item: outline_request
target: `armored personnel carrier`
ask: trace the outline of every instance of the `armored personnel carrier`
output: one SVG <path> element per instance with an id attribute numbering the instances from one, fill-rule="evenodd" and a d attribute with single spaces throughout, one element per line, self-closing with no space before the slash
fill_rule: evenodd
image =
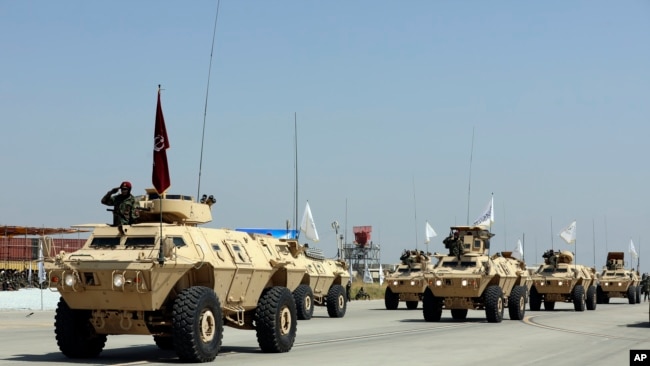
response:
<path id="1" fill-rule="evenodd" d="M 72 253 L 60 252 L 46 259 L 47 285 L 62 295 L 56 310 L 54 327 L 58 347 L 63 354 L 71 358 L 93 358 L 100 354 L 109 335 L 130 334 L 151 335 L 160 349 L 173 349 L 182 362 L 210 362 L 216 357 L 222 344 L 223 326 L 255 330 L 259 346 L 263 352 L 288 352 L 294 344 L 297 326 L 297 310 L 292 292 L 302 284 L 308 271 L 304 261 L 297 261 L 292 254 L 292 243 L 271 237 L 225 229 L 204 228 L 199 225 L 212 221 L 210 207 L 214 200 L 202 198 L 201 203 L 186 195 L 160 196 L 152 189 L 136 199 L 141 209 L 139 220 L 133 225 L 116 226 L 96 224 L 84 247 Z"/>
<path id="2" fill-rule="evenodd" d="M 575 264 L 573 254 L 569 251 L 555 251 L 551 249 L 543 254 L 544 262 L 532 276 L 533 282 L 530 292 L 529 306 L 531 311 L 539 311 L 543 301 L 545 310 L 549 311 L 554 310 L 555 302 L 573 302 L 575 311 L 593 310 L 597 309 L 596 289 L 597 277 L 594 269 L 586 266 Z"/>
<path id="3" fill-rule="evenodd" d="M 630 304 L 636 304 L 641 302 L 641 290 L 640 281 L 637 271 L 629 270 L 624 267 L 624 252 L 608 252 L 606 265 L 602 271 L 600 277 L 600 281 L 597 287 L 597 302 L 600 304 L 608 304 L 611 298 L 627 298 Z"/>
<path id="4" fill-rule="evenodd" d="M 298 262 L 298 266 L 306 268 L 306 272 L 297 288 L 292 292 L 296 304 L 298 320 L 308 320 L 312 318 L 315 305 L 326 307 L 330 318 L 342 318 L 346 312 L 348 300 L 344 286 L 350 281 L 350 276 L 345 262 L 325 258 L 321 250 L 314 248 L 308 248 L 306 244 L 302 246 L 295 240 L 288 240 L 289 248 L 294 259 Z"/>
<path id="5" fill-rule="evenodd" d="M 493 233 L 481 226 L 456 226 L 451 228 L 450 234 L 443 242 L 449 251 L 448 255 L 440 254 L 434 255 L 438 260 L 433 269 L 424 275 L 428 285 L 423 294 L 423 315 L 425 320 L 431 322 L 440 321 L 443 309 L 451 309 L 452 319 L 465 320 L 469 309 L 477 310 L 484 309 L 488 322 L 502 322 L 504 309 L 508 307 L 510 320 L 521 320 L 524 316 L 530 278 L 524 262 L 511 256 L 512 252 L 502 252 L 489 256 L 488 251 Z"/>
<path id="6" fill-rule="evenodd" d="M 394 310 L 398 308 L 400 301 L 406 302 L 406 308 L 410 310 L 417 309 L 419 303 L 427 286 L 424 276 L 424 272 L 433 268 L 430 257 L 430 253 L 426 255 L 423 251 L 413 250 L 405 250 L 400 257 L 400 262 L 393 273 L 388 276 L 385 280 L 387 284 L 384 301 L 386 310 Z"/>

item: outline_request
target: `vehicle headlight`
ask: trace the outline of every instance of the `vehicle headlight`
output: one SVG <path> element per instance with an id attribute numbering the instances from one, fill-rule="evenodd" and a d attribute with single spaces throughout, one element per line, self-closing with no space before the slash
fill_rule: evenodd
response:
<path id="1" fill-rule="evenodd" d="M 618 282 L 618 285 L 619 287 L 623 285 L 622 284 L 621 282 Z"/>
<path id="2" fill-rule="evenodd" d="M 545 282 L 544 281 L 540 281 L 539 284 L 540 286 L 544 286 L 545 284 Z"/>
<path id="3" fill-rule="evenodd" d="M 413 280 L 411 280 L 410 284 L 411 286 L 415 286 L 417 283 L 417 281 Z"/>
<path id="4" fill-rule="evenodd" d="M 610 283 L 606 282 L 605 281 L 604 286 L 609 286 L 609 284 Z"/>
<path id="5" fill-rule="evenodd" d="M 115 274 L 113 278 L 113 283 L 115 287 L 122 287 L 124 284 L 124 276 L 121 274 Z"/>
<path id="6" fill-rule="evenodd" d="M 465 287 L 466 285 L 467 287 L 468 281 L 465 279 L 463 279 L 461 282 L 461 286 Z"/>
<path id="7" fill-rule="evenodd" d="M 562 281 L 558 281 L 558 286 L 562 286 L 563 284 L 563 282 Z"/>
<path id="8" fill-rule="evenodd" d="M 65 285 L 71 287 L 73 287 L 76 283 L 76 279 L 74 275 L 72 274 L 66 274 L 64 280 Z"/>
<path id="9" fill-rule="evenodd" d="M 435 281 L 435 285 L 437 286 L 441 286 L 442 285 L 442 281 L 439 279 Z"/>
<path id="10" fill-rule="evenodd" d="M 398 285 L 398 281 L 396 280 L 394 281 L 393 282 L 393 286 L 397 286 Z"/>

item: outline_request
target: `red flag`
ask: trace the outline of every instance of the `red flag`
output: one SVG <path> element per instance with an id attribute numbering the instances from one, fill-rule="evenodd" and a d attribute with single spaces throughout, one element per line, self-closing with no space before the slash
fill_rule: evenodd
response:
<path id="1" fill-rule="evenodd" d="M 169 141 L 167 135 L 160 99 L 160 88 L 158 91 L 154 138 L 153 155 L 153 165 L 152 182 L 159 195 L 169 188 L 170 184 L 170 178 L 166 153 L 166 151 L 169 147 Z"/>

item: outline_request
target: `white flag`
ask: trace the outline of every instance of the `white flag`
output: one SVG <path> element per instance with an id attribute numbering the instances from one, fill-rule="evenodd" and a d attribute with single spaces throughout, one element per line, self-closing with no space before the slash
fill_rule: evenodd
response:
<path id="1" fill-rule="evenodd" d="M 493 197 L 491 197 L 491 199 L 484 211 L 474 222 L 473 225 L 476 226 L 490 226 L 494 221 L 494 216 Z"/>
<path id="2" fill-rule="evenodd" d="M 379 266 L 379 284 L 382 285 L 385 279 L 384 273 L 382 267 L 381 263 Z"/>
<path id="3" fill-rule="evenodd" d="M 636 259 L 638 258 L 638 254 L 635 249 L 635 247 L 632 240 L 630 240 L 629 249 L 629 251 L 631 255 L 634 259 Z"/>
<path id="4" fill-rule="evenodd" d="M 517 245 L 513 252 L 513 257 L 523 260 L 523 249 L 522 245 L 521 240 L 518 239 Z"/>
<path id="5" fill-rule="evenodd" d="M 437 235 L 437 234 L 427 221 L 426 223 L 425 230 L 426 243 L 428 243 L 430 242 L 430 238 L 438 236 Z"/>
<path id="6" fill-rule="evenodd" d="M 315 242 L 319 241 L 318 235 L 312 214 L 310 208 L 309 204 L 307 201 L 300 228 L 300 231 L 305 233 L 305 237 Z"/>
<path id="7" fill-rule="evenodd" d="M 369 270 L 367 263 L 365 265 L 364 271 L 363 282 L 366 283 L 372 283 L 374 282 Z"/>
<path id="8" fill-rule="evenodd" d="M 559 235 L 567 244 L 571 244 L 575 243 L 576 239 L 576 221 L 574 220 L 571 224 L 564 229 Z"/>
<path id="9" fill-rule="evenodd" d="M 44 269 L 44 261 L 43 248 L 44 242 L 41 240 L 39 240 L 39 244 L 38 265 L 38 276 L 39 284 L 41 284 L 46 281 L 46 273 Z"/>

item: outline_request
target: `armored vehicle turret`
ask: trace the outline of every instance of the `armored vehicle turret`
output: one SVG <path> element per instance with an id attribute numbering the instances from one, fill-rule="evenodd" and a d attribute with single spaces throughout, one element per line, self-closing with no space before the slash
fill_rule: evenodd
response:
<path id="1" fill-rule="evenodd" d="M 636 304 L 641 302 L 641 287 L 638 272 L 625 268 L 624 259 L 624 252 L 609 252 L 607 256 L 607 262 L 600 275 L 600 280 L 597 289 L 597 302 L 600 304 L 608 304 L 611 298 L 627 298 L 629 304 Z"/>
<path id="2" fill-rule="evenodd" d="M 551 249 L 543 254 L 544 262 L 532 276 L 533 283 L 530 291 L 529 310 L 536 311 L 540 310 L 543 301 L 545 310 L 554 310 L 555 302 L 573 302 L 575 311 L 592 310 L 596 310 L 596 286 L 597 280 L 595 269 L 586 266 L 575 264 L 573 254 L 569 251 L 555 251 Z"/>
<path id="3" fill-rule="evenodd" d="M 453 319 L 462 320 L 467 317 L 468 310 L 485 310 L 487 322 L 502 322 L 504 309 L 508 307 L 510 320 L 521 320 L 524 316 L 530 278 L 524 262 L 511 256 L 512 252 L 503 252 L 488 256 L 490 239 L 495 235 L 482 226 L 456 226 L 451 228 L 450 234 L 443 242 L 450 253 L 434 255 L 438 260 L 433 269 L 424 274 L 427 284 L 423 297 L 423 316 L 426 321 L 440 321 L 443 309 L 449 309 Z"/>
<path id="4" fill-rule="evenodd" d="M 417 309 L 419 303 L 427 286 L 424 276 L 424 272 L 433 268 L 431 261 L 431 254 L 416 250 L 405 250 L 400 257 L 400 262 L 393 273 L 389 274 L 385 280 L 387 286 L 385 292 L 385 308 L 388 310 L 394 310 L 398 308 L 400 302 L 405 302 L 407 310 Z"/>
<path id="5" fill-rule="evenodd" d="M 223 326 L 255 330 L 259 346 L 263 352 L 288 352 L 292 347 L 296 336 L 297 310 L 292 292 L 304 282 L 309 269 L 291 253 L 296 242 L 232 230 L 200 227 L 212 219 L 210 207 L 214 201 L 206 197 L 199 202 L 186 195 L 159 195 L 148 189 L 146 194 L 137 198 L 141 213 L 135 224 L 120 226 L 97 224 L 83 247 L 72 253 L 61 252 L 48 256 L 45 262 L 48 286 L 62 295 L 57 307 L 54 325 L 57 343 L 62 353 L 71 358 L 94 358 L 103 350 L 108 335 L 130 334 L 151 335 L 161 349 L 173 349 L 183 362 L 211 362 L 218 353 L 222 342 Z"/>

